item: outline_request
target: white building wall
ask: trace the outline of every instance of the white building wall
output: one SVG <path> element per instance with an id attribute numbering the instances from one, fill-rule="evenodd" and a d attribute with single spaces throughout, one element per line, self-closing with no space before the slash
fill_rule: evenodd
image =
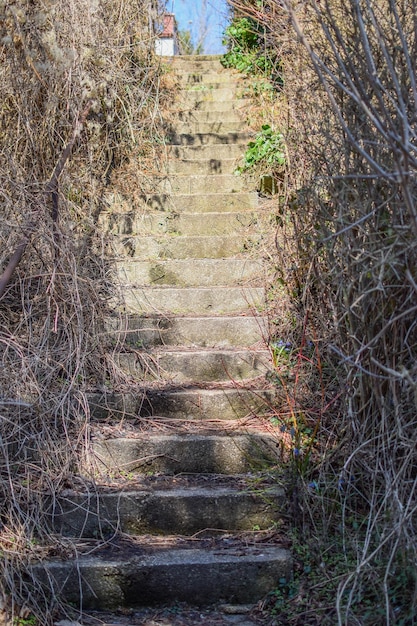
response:
<path id="1" fill-rule="evenodd" d="M 175 49 L 174 38 L 162 38 L 155 41 L 155 51 L 157 55 L 164 56 L 175 56 Z"/>

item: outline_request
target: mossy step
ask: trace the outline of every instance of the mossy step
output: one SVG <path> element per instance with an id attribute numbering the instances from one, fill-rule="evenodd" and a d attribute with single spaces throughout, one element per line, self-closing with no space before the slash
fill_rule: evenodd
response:
<path id="1" fill-rule="evenodd" d="M 224 68 L 221 62 L 224 55 L 212 55 L 206 54 L 198 55 L 192 54 L 190 55 L 176 55 L 168 57 L 165 56 L 161 57 L 162 62 L 168 67 L 174 68 L 176 70 L 195 71 L 196 68 L 206 71 L 224 71 Z"/>
<path id="2" fill-rule="evenodd" d="M 264 265 L 261 261 L 249 259 L 226 258 L 218 259 L 207 258 L 190 260 L 189 259 L 141 260 L 128 258 L 117 262 L 116 270 L 120 282 L 127 285 L 146 286 L 168 286 L 199 287 L 219 285 L 227 285 L 232 286 L 250 284 L 264 284 L 265 279 L 264 270 Z"/>
<path id="3" fill-rule="evenodd" d="M 226 132 L 195 133 L 186 131 L 186 132 L 179 133 L 171 132 L 166 134 L 166 142 L 171 145 L 188 146 L 200 146 L 218 144 L 237 144 L 245 146 L 253 139 L 253 133 L 246 131 Z"/>
<path id="4" fill-rule="evenodd" d="M 151 480 L 143 481 L 126 480 L 123 489 L 101 487 L 80 493 L 76 491 L 67 490 L 52 501 L 46 501 L 45 506 L 51 512 L 47 524 L 55 531 L 65 536 L 80 537 L 100 537 L 107 538 L 117 532 L 132 534 L 168 534 L 191 535 L 206 530 L 206 535 L 223 530 L 231 532 L 270 528 L 280 519 L 279 508 L 284 502 L 284 490 L 277 486 L 257 484 L 255 476 L 251 484 L 243 478 L 227 482 L 220 477 L 188 477 L 186 482 L 174 477 L 164 479 L 162 487 L 152 486 Z"/>
<path id="5" fill-rule="evenodd" d="M 221 102 L 234 101 L 238 99 L 240 95 L 240 91 L 238 86 L 234 84 L 225 86 L 222 85 L 218 87 L 202 85 L 201 88 L 186 88 L 178 90 L 177 95 L 177 103 L 185 103 L 185 101 L 190 108 L 196 107 L 200 102 Z"/>
<path id="6" fill-rule="evenodd" d="M 258 213 L 251 211 L 238 212 L 234 211 L 216 212 L 214 204 L 211 212 L 203 213 L 157 213 L 132 211 L 127 213 L 104 212 L 100 215 L 99 224 L 110 233 L 117 235 L 156 235 L 169 234 L 177 236 L 224 236 L 229 234 L 234 235 L 249 236 L 249 232 L 253 232 L 259 222 Z"/>
<path id="7" fill-rule="evenodd" d="M 197 540 L 188 548 L 174 547 L 182 544 L 173 538 L 173 547 L 163 548 L 156 539 L 153 545 L 144 547 L 139 540 L 108 548 L 102 551 L 72 559 L 46 561 L 30 568 L 35 584 L 43 584 L 45 595 L 59 596 L 61 600 L 79 609 L 118 609 L 125 607 L 165 605 L 169 602 L 187 602 L 193 605 L 209 606 L 219 601 L 247 604 L 258 601 L 275 588 L 279 579 L 291 577 L 292 561 L 288 551 L 278 546 L 249 544 L 228 541 L 210 548 L 203 544 L 201 549 Z"/>
<path id="8" fill-rule="evenodd" d="M 160 237 L 144 236 L 121 236 L 113 237 L 111 247 L 108 256 L 123 257 L 142 259 L 189 259 L 220 259 L 238 255 L 247 250 L 255 247 L 261 242 L 261 237 L 246 238 L 239 235 L 211 236 L 177 236 L 173 237 L 168 234 Z"/>
<path id="9" fill-rule="evenodd" d="M 245 80 L 242 76 L 242 74 L 235 73 L 225 69 L 216 72 L 210 71 L 202 71 L 190 72 L 186 70 L 181 70 L 179 69 L 175 71 L 175 75 L 181 88 L 186 89 L 203 89 L 204 87 L 218 89 L 227 85 L 239 86 L 240 85 L 245 84 Z"/>
<path id="10" fill-rule="evenodd" d="M 243 131 L 247 126 L 241 119 L 229 121 L 224 120 L 219 116 L 218 120 L 206 121 L 194 120 L 190 119 L 184 122 L 180 121 L 175 122 L 170 125 L 169 137 L 172 132 L 174 135 L 189 134 L 216 134 L 237 133 Z"/>
<path id="11" fill-rule="evenodd" d="M 97 475 L 115 475 L 160 473 L 167 474 L 217 474 L 234 475 L 267 468 L 276 464 L 279 459 L 279 441 L 268 434 L 219 432 L 219 434 L 168 434 L 158 435 L 143 433 L 139 430 L 134 437 L 121 437 L 92 440 L 92 449 Z"/>
<path id="12" fill-rule="evenodd" d="M 126 287 L 124 291 L 124 305 L 127 313 L 163 313 L 205 315 L 224 315 L 245 312 L 264 308 L 266 295 L 264 287 L 217 287 L 150 287 L 146 288 L 136 287 Z"/>
<path id="13" fill-rule="evenodd" d="M 185 350 L 172 348 L 165 348 L 155 349 L 148 353 L 143 350 L 115 354 L 115 361 L 122 370 L 141 381 L 148 380 L 170 381 L 174 384 L 189 384 L 215 382 L 234 381 L 241 383 L 246 380 L 266 375 L 271 368 L 270 353 L 266 350 L 245 350 L 241 348 L 228 349 L 208 348 L 189 348 Z"/>
<path id="14" fill-rule="evenodd" d="M 188 317 L 160 316 L 131 316 L 120 324 L 119 318 L 108 321 L 108 332 L 119 337 L 123 337 L 126 344 L 137 347 L 150 348 L 161 346 L 168 346 L 179 345 L 193 347 L 220 347 L 249 346 L 259 342 L 262 346 L 268 339 L 268 321 L 265 317 L 242 316 Z"/>
<path id="15" fill-rule="evenodd" d="M 168 386 L 157 388 L 142 386 L 135 391 L 125 393 L 110 391 L 87 394 L 87 399 L 92 419 L 97 421 L 106 420 L 115 423 L 155 416 L 169 419 L 186 420 L 223 420 L 228 421 L 266 413 L 274 406 L 275 396 L 275 391 L 271 389 L 256 388 L 252 389 L 233 388 L 207 389 L 191 386 L 183 388 Z"/>
<path id="16" fill-rule="evenodd" d="M 245 211 L 253 209 L 258 206 L 258 197 L 257 193 L 248 191 L 232 193 L 219 193 L 213 192 L 202 195 L 177 194 L 173 195 L 165 193 L 161 194 L 144 194 L 140 196 L 136 206 L 138 212 L 142 209 L 148 209 L 153 211 L 166 212 L 193 213 Z M 106 205 L 110 208 L 121 213 L 129 213 L 129 202 L 115 194 L 109 194 L 106 198 Z"/>
<path id="17" fill-rule="evenodd" d="M 219 174 L 214 172 L 210 174 L 183 175 L 173 174 L 160 179 L 154 178 L 155 191 L 160 193 L 181 194 L 197 194 L 212 193 L 214 188 L 218 192 L 223 192 L 232 193 L 246 191 L 253 191 L 253 189 L 248 189 L 248 184 L 243 177 L 232 174 Z"/>
<path id="18" fill-rule="evenodd" d="M 226 159 L 239 159 L 245 151 L 245 146 L 241 144 L 226 144 L 217 144 L 192 146 L 167 146 L 167 153 L 170 158 L 189 160 L 204 160 L 209 161 L 213 159 L 222 161 Z"/>
<path id="19" fill-rule="evenodd" d="M 244 116 L 243 112 L 236 108 L 225 111 L 216 111 L 218 110 L 207 111 L 196 109 L 191 109 L 187 109 L 176 111 L 176 116 L 178 117 L 178 121 L 183 122 L 217 122 L 220 120 L 224 122 L 239 122 L 243 120 L 245 116 Z"/>
<path id="20" fill-rule="evenodd" d="M 201 159 L 177 159 L 169 161 L 168 162 L 165 169 L 168 174 L 180 175 L 184 176 L 222 174 L 234 174 L 238 165 L 236 158 L 228 158 L 224 159 L 220 158 L 212 158 L 207 160 Z"/>

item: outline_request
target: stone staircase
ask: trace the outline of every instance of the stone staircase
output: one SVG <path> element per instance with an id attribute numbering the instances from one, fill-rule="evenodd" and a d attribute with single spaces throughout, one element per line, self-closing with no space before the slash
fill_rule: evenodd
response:
<path id="1" fill-rule="evenodd" d="M 283 490 L 272 481 L 265 469 L 278 462 L 278 444 L 257 418 L 273 401 L 273 392 L 265 381 L 271 365 L 266 343 L 268 323 L 262 314 L 265 298 L 264 266 L 255 249 L 262 235 L 257 193 L 246 189 L 243 180 L 232 174 L 249 138 L 238 110 L 245 103 L 239 99 L 239 79 L 221 67 L 218 57 L 177 57 L 169 62 L 181 85 L 176 121 L 167 129 L 168 171 L 156 177 L 154 192 L 143 197 L 143 206 L 133 208 L 118 205 L 116 198 L 102 218 L 103 225 L 114 235 L 118 276 L 123 285 L 128 316 L 124 348 L 117 356 L 119 365 L 138 383 L 127 393 L 109 391 L 90 395 L 96 481 L 81 480 L 79 489 L 68 489 L 46 507 L 54 531 L 77 540 L 78 558 L 53 560 L 35 567 L 36 575 L 53 587 L 56 594 L 78 608 L 98 610 L 185 602 L 203 606 L 222 601 L 245 604 L 258 601 L 291 573 L 291 557 L 272 533 L 261 532 L 278 526 L 284 501 Z M 115 319 L 108 331 L 121 334 Z"/>

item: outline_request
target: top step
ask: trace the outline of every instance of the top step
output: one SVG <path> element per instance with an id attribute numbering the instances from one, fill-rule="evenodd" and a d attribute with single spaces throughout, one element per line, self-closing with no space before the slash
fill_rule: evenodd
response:
<path id="1" fill-rule="evenodd" d="M 222 55 L 177 55 L 179 56 L 167 57 L 162 58 L 164 63 L 176 70 L 184 70 L 192 72 L 201 70 L 208 71 L 220 71 L 224 69 L 221 63 Z"/>

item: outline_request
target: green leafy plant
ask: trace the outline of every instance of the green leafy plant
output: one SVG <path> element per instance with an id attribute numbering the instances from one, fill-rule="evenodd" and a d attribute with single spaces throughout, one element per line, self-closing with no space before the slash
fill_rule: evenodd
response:
<path id="1" fill-rule="evenodd" d="M 243 164 L 237 168 L 236 172 L 241 173 L 253 168 L 261 164 L 267 166 L 267 171 L 275 171 L 282 168 L 285 163 L 284 141 L 282 133 L 278 131 L 274 131 L 269 124 L 265 124 L 259 133 L 257 133 L 254 140 L 250 142 L 244 156 Z"/>
<path id="2" fill-rule="evenodd" d="M 224 56 L 222 62 L 224 66 L 234 68 L 243 73 L 250 74 L 267 74 L 275 84 L 282 84 L 282 78 L 280 70 L 280 65 L 275 54 L 265 46 L 263 28 L 256 20 L 247 17 L 243 17 L 233 21 L 231 25 L 225 30 L 225 38 L 223 42 L 229 48 Z"/>
<path id="3" fill-rule="evenodd" d="M 34 615 L 29 615 L 29 616 L 22 618 L 24 617 L 17 617 L 13 619 L 13 626 L 35 626 L 39 623 Z"/>

